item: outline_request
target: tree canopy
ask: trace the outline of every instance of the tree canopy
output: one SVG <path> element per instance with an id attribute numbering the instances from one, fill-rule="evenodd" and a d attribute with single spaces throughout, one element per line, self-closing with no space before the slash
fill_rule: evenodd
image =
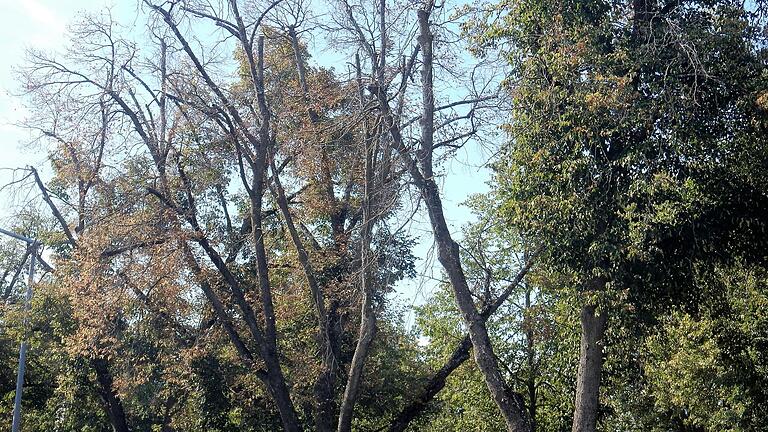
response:
<path id="1" fill-rule="evenodd" d="M 331 0 L 317 4 L 300 0 L 199 2 L 142 0 L 129 22 L 106 11 L 89 11 L 70 27 L 70 39 L 57 53 L 30 49 L 18 75 L 29 116 L 23 125 L 47 153 L 47 166 L 20 168 L 10 191 L 32 191 L 9 228 L 42 241 L 40 251 L 7 240 L 0 243 L 0 363 L 0 418 L 10 425 L 18 342 L 30 342 L 22 410 L 22 431 L 489 431 L 760 431 L 768 418 L 768 262 L 768 73 L 766 69 L 766 11 L 762 2 L 633 0 L 505 1 L 471 5 L 449 3 Z M 460 231 L 452 229 L 446 166 L 462 154 L 491 169 L 490 190 L 463 203 L 473 215 Z M 396 290 L 417 285 L 419 264 L 433 256 L 442 271 L 424 302 L 404 302 Z M 31 306 L 24 308 L 24 268 L 33 253 L 40 263 Z M 413 226 L 429 231 L 424 239 L 412 234 Z"/>

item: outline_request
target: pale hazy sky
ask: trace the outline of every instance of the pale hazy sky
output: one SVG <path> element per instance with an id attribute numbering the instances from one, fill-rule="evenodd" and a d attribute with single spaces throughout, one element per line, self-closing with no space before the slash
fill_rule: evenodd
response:
<path id="1" fill-rule="evenodd" d="M 26 117 L 23 105 L 17 96 L 19 85 L 13 70 L 23 62 L 25 50 L 32 47 L 49 50 L 61 48 L 65 39 L 66 26 L 83 10 L 94 10 L 110 4 L 105 0 L 79 0 L 75 1 L 35 0 L 0 0 L 0 185 L 6 184 L 13 178 L 10 169 L 31 165 L 44 169 L 46 165 L 46 153 L 42 151 L 32 152 L 27 145 L 31 139 L 28 132 L 14 125 Z M 10 197 L 6 194 L 0 194 L 0 221 L 7 217 L 7 201 Z"/>

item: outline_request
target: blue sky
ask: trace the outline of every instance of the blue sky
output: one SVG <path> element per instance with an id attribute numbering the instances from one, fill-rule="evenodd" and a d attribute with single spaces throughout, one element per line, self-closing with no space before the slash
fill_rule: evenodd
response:
<path id="1" fill-rule="evenodd" d="M 130 23 L 136 3 L 130 0 L 125 1 L 117 7 L 107 0 L 78 0 L 74 1 L 36 0 L 0 0 L 0 89 L 0 169 L 0 185 L 8 183 L 12 178 L 11 169 L 32 164 L 45 172 L 46 165 L 46 149 L 29 147 L 30 134 L 15 125 L 25 117 L 23 106 L 16 94 L 19 86 L 13 72 L 14 68 L 23 63 L 25 49 L 30 48 L 50 50 L 60 50 L 65 43 L 67 24 L 73 22 L 82 11 L 97 11 L 110 5 L 118 21 Z M 488 171 L 481 166 L 487 157 L 471 145 L 467 149 L 460 151 L 453 161 L 442 168 L 446 174 L 443 179 L 445 212 L 453 231 L 458 234 L 462 225 L 470 221 L 471 215 L 461 204 L 470 194 L 487 191 L 485 183 L 489 176 Z M 420 241 L 414 253 L 420 258 L 417 269 L 422 276 L 402 284 L 398 289 L 398 297 L 409 304 L 422 302 L 435 286 L 434 278 L 440 278 L 440 270 L 430 250 L 433 242 L 426 215 L 422 213 L 411 227 L 411 234 Z M 21 197 L 11 197 L 6 193 L 0 195 L 0 223 L 6 227 L 9 203 Z M 315 59 L 323 63 L 324 52 L 316 50 Z"/>
<path id="2" fill-rule="evenodd" d="M 65 27 L 58 12 L 35 0 L 27 1 L 0 0 L 0 72 L 0 168 L 11 168 L 41 161 L 42 156 L 35 157 L 21 152 L 18 145 L 29 137 L 24 131 L 14 126 L 24 115 L 21 103 L 10 93 L 15 93 L 18 86 L 14 78 L 13 67 L 21 62 L 25 47 L 33 46 L 48 47 L 61 40 Z M 10 173 L 4 169 L 0 173 L 0 182 L 5 185 L 10 179 Z"/>
<path id="3" fill-rule="evenodd" d="M 0 185 L 6 184 L 13 178 L 10 169 L 31 165 L 41 168 L 45 167 L 46 152 L 41 149 L 29 149 L 30 133 L 14 125 L 26 117 L 23 105 L 18 97 L 19 85 L 13 70 L 23 62 L 25 50 L 32 47 L 40 49 L 50 50 L 61 48 L 65 39 L 66 27 L 81 11 L 98 9 L 109 4 L 104 0 L 79 0 L 75 2 L 46 0 L 0 0 Z M 8 200 L 14 198 L 0 193 L 0 221 L 6 221 Z"/>

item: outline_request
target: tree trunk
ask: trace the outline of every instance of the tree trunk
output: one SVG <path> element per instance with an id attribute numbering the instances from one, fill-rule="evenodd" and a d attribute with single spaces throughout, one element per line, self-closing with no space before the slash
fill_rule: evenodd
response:
<path id="1" fill-rule="evenodd" d="M 479 313 L 474 304 L 472 295 L 462 268 L 458 244 L 452 239 L 444 216 L 437 186 L 433 180 L 421 178 L 422 193 L 431 221 L 438 252 L 438 259 L 449 278 L 458 308 L 468 329 L 468 333 L 474 349 L 475 362 L 483 375 L 488 389 L 504 418 L 509 431 L 530 432 L 530 422 L 522 396 L 511 390 L 502 376 L 485 323 L 485 318 Z"/>
<path id="2" fill-rule="evenodd" d="M 91 359 L 91 364 L 96 373 L 98 385 L 98 392 L 104 404 L 104 407 L 114 432 L 129 432 L 123 405 L 120 399 L 113 389 L 113 379 L 108 367 L 107 361 L 101 358 Z"/>
<path id="3" fill-rule="evenodd" d="M 271 392 L 279 411 L 284 430 L 288 432 L 301 431 L 302 428 L 290 396 L 290 392 L 279 360 L 277 340 L 277 326 L 268 267 L 267 254 L 264 239 L 262 208 L 265 189 L 265 176 L 268 170 L 267 158 L 272 142 L 269 111 L 266 100 L 264 86 L 264 37 L 260 36 L 257 41 L 256 61 L 249 59 L 252 76 L 257 92 L 257 99 L 261 121 L 259 132 L 259 140 L 255 142 L 255 157 L 253 163 L 250 196 L 253 247 L 255 258 L 262 313 L 264 321 L 264 344 L 261 348 L 262 359 L 265 363 Z M 246 34 L 242 20 L 239 15 L 236 2 L 232 1 L 230 3 L 242 35 Z"/>
<path id="4" fill-rule="evenodd" d="M 535 344 L 533 328 L 529 315 L 531 312 L 532 303 L 531 302 L 531 290 L 526 288 L 525 297 L 525 314 L 527 319 L 526 338 L 526 358 L 528 370 L 528 376 L 526 379 L 526 384 L 529 402 L 528 407 L 531 426 L 530 428 L 531 432 L 535 432 L 536 428 L 537 394 L 536 378 L 538 373 L 535 352 Z"/>
<path id="5" fill-rule="evenodd" d="M 572 428 L 572 432 L 591 432 L 596 430 L 597 414 L 599 406 L 599 395 L 600 379 L 602 368 L 602 340 L 605 332 L 607 316 L 604 310 L 597 314 L 596 306 L 587 304 L 581 308 L 581 333 L 580 355 L 577 382 L 574 417 Z"/>
<path id="6" fill-rule="evenodd" d="M 472 344 L 467 334 L 454 350 L 452 355 L 439 370 L 434 373 L 417 397 L 404 407 L 387 428 L 389 432 L 401 432 L 407 429 L 408 425 L 424 411 L 435 396 L 445 387 L 446 381 L 450 374 L 468 359 Z M 532 254 L 532 258 L 528 260 L 504 292 L 494 301 L 485 305 L 479 315 L 486 321 L 509 297 L 531 268 L 533 258 L 539 253 L 538 249 Z"/>
<path id="7" fill-rule="evenodd" d="M 269 388 L 271 394 L 278 409 L 282 423 L 285 432 L 301 432 L 302 428 L 297 415 L 292 401 L 290 397 L 290 392 L 281 368 L 276 350 L 272 346 L 262 349 L 262 358 L 264 361 L 267 369 Z"/>
<path id="8" fill-rule="evenodd" d="M 375 218 L 372 212 L 373 179 L 375 150 L 371 148 L 371 144 L 366 138 L 365 142 L 364 189 L 362 206 L 361 247 L 360 269 L 361 281 L 361 314 L 358 341 L 353 356 L 341 405 L 337 432 L 349 432 L 351 428 L 354 408 L 362 381 L 362 373 L 376 329 L 376 318 L 373 301 L 373 274 L 372 270 L 373 262 L 371 255 L 371 234 Z"/>
<path id="9" fill-rule="evenodd" d="M 362 374 L 364 366 L 375 332 L 375 318 L 371 297 L 364 294 L 363 305 L 363 316 L 361 319 L 358 342 L 353 357 L 346 386 L 341 405 L 338 427 L 338 432 L 347 432 L 351 431 L 351 427 L 355 404 L 359 395 L 359 390 L 362 383 Z"/>
<path id="10" fill-rule="evenodd" d="M 331 369 L 329 362 L 324 361 L 322 367 L 323 370 L 314 385 L 315 409 L 315 425 L 317 432 L 330 432 L 335 430 L 336 410 L 336 406 L 334 390 L 336 381 L 335 372 L 335 368 Z"/>
<path id="11" fill-rule="evenodd" d="M 318 327 L 317 341 L 322 358 L 321 371 L 314 387 L 314 392 L 316 403 L 315 424 L 318 432 L 329 432 L 334 430 L 335 405 L 334 394 L 338 364 L 332 345 L 330 324 L 326 310 L 324 297 L 310 260 L 290 211 L 287 197 L 279 177 L 279 171 L 272 159 L 271 168 L 273 173 L 272 182 L 270 188 L 280 210 L 296 251 L 298 259 L 304 271 L 308 284 L 315 311 Z"/>
<path id="12" fill-rule="evenodd" d="M 455 300 L 465 322 L 474 351 L 475 361 L 484 377 L 488 389 L 501 412 L 510 431 L 528 432 L 530 428 L 530 421 L 524 406 L 523 398 L 509 388 L 501 373 L 484 320 L 476 307 L 462 267 L 458 244 L 453 240 L 446 222 L 438 187 L 435 182 L 432 168 L 432 157 L 434 138 L 434 111 L 432 42 L 433 38 L 429 23 L 430 10 L 419 10 L 418 17 L 420 32 L 418 42 L 421 47 L 423 63 L 422 78 L 423 113 L 420 121 L 421 131 L 421 148 L 419 156 L 420 173 L 406 161 L 424 200 L 429 216 L 438 251 L 438 259 L 448 276 L 454 292 Z"/>

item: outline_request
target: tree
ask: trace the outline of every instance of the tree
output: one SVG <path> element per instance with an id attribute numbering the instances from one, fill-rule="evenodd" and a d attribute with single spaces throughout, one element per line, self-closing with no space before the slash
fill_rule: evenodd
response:
<path id="1" fill-rule="evenodd" d="M 36 195 L 22 212 L 35 222 L 23 227 L 45 241 L 45 275 L 26 330 L 13 306 L 3 308 L 0 361 L 10 364 L 14 336 L 30 330 L 34 344 L 25 430 L 312 430 L 325 431 L 481 428 L 521 431 L 556 430 L 713 428 L 754 429 L 765 413 L 762 299 L 766 245 L 766 86 L 763 15 L 735 2 L 527 2 L 495 5 L 465 25 L 479 55 L 500 49 L 512 71 L 500 94 L 487 59 L 467 60 L 457 24 L 469 15 L 446 4 L 331 1 L 329 15 L 300 0 L 219 3 L 144 0 L 135 21 L 146 25 L 146 35 L 123 30 L 110 14 L 85 15 L 72 29 L 73 39 L 61 54 L 32 51 L 20 73 L 31 115 L 26 124 L 49 152 L 50 171 L 27 167 L 16 185 Z M 496 120 L 503 117 L 510 137 L 495 162 L 494 191 L 470 201 L 478 219 L 459 236 L 449 228 L 440 181 L 443 164 L 470 143 L 489 143 Z M 418 311 L 417 329 L 405 329 L 401 309 L 389 296 L 397 282 L 415 275 L 413 240 L 404 231 L 425 210 L 444 278 L 436 295 Z M 27 258 L 24 250 L 0 249 L 0 294 L 12 304 L 23 284 L 16 275 Z M 311 55 L 320 36 L 335 44 L 347 63 L 333 68 Z"/>
<path id="2" fill-rule="evenodd" d="M 145 3 L 150 17 L 157 19 L 148 45 L 155 57 L 143 57 L 135 43 L 119 35 L 110 17 L 87 17 L 76 30 L 78 38 L 63 60 L 39 51 L 31 53 L 24 77 L 29 99 L 40 102 L 32 128 L 57 145 L 53 159 L 55 183 L 47 186 L 35 172 L 30 176 L 62 233 L 56 269 L 75 307 L 78 333 L 70 342 L 94 359 L 94 370 L 109 373 L 110 361 L 123 364 L 127 372 L 121 380 L 99 379 L 114 428 L 145 423 L 170 428 L 188 421 L 175 415 L 200 394 L 172 378 L 173 374 L 220 373 L 216 362 L 232 363 L 233 352 L 239 360 L 237 379 L 258 379 L 264 385 L 251 400 L 266 396 L 274 403 L 284 430 L 301 430 L 310 416 L 319 430 L 328 430 L 339 409 L 339 429 L 350 429 L 354 405 L 364 389 L 376 389 L 361 379 L 366 358 L 384 354 L 372 351 L 377 319 L 386 310 L 385 294 L 395 282 L 413 272 L 408 240 L 386 223 L 398 206 L 401 171 L 376 116 L 368 113 L 362 82 L 345 86 L 331 71 L 307 66 L 308 57 L 297 35 L 297 22 L 283 22 L 285 14 L 301 14 L 300 4 L 241 14 L 235 1 L 216 10 L 189 5 Z M 183 25 L 185 19 L 216 23 L 226 37 L 234 36 L 238 81 L 219 80 L 219 64 L 210 63 L 189 44 L 193 37 Z M 349 368 L 345 391 L 337 408 L 337 379 Z M 147 395 L 162 390 L 163 404 L 157 409 Z M 217 389 L 204 381 L 203 397 Z M 357 338 L 352 330 L 354 319 L 361 320 Z M 220 348 L 222 336 L 231 343 L 229 351 Z M 308 402 L 305 382 L 315 382 Z M 350 126 L 364 125 L 362 134 L 351 131 Z M 261 23 L 272 10 L 271 27 Z"/>
<path id="3" fill-rule="evenodd" d="M 513 389 L 524 397 L 526 410 L 531 418 L 531 430 L 561 430 L 563 424 L 570 423 L 570 402 L 562 396 L 571 392 L 570 380 L 576 371 L 568 364 L 577 334 L 570 322 L 572 317 L 547 278 L 529 259 L 526 263 L 519 251 L 524 249 L 522 240 L 500 216 L 494 195 L 474 196 L 468 203 L 475 213 L 478 221 L 465 227 L 462 238 L 463 261 L 474 297 L 480 300 L 506 298 L 497 311 L 489 316 L 487 323 L 505 378 Z M 429 408 L 421 427 L 431 430 L 457 429 L 476 430 L 501 430 L 505 425 L 494 415 L 495 407 L 485 388 L 477 382 L 482 378 L 475 366 L 462 363 L 448 379 L 447 388 Z M 456 309 L 447 286 L 443 286 L 424 306 L 417 308 L 417 321 L 420 333 L 429 338 L 424 350 L 430 362 L 441 364 L 464 334 Z"/>
<path id="4" fill-rule="evenodd" d="M 735 2 L 585 2 L 530 2 L 498 5 L 490 13 L 504 12 L 503 19 L 474 29 L 480 49 L 502 43 L 515 73 L 508 81 L 515 108 L 508 127 L 512 140 L 497 164 L 499 192 L 506 197 L 505 214 L 526 237 L 545 245 L 545 265 L 567 277 L 567 288 L 576 293 L 581 309 L 582 337 L 573 431 L 595 430 L 605 337 L 610 315 L 625 301 L 635 308 L 637 318 L 659 316 L 672 304 L 694 305 L 697 295 L 692 275 L 691 261 L 719 262 L 746 255 L 761 260 L 754 251 L 765 246 L 763 209 L 766 205 L 759 166 L 765 166 L 764 124 L 760 99 L 765 92 L 764 57 L 756 15 Z M 746 165 L 747 158 L 760 163 Z"/>
<path id="5" fill-rule="evenodd" d="M 416 11 L 418 27 L 418 42 L 409 61 L 403 61 L 401 70 L 402 78 L 399 88 L 393 88 L 386 76 L 387 55 L 386 8 L 382 1 L 378 13 L 369 18 L 367 22 L 379 23 L 376 34 L 382 38 L 377 48 L 376 39 L 366 37 L 350 3 L 342 2 L 341 7 L 346 14 L 346 21 L 340 26 L 349 32 L 367 58 L 367 63 L 371 69 L 370 79 L 373 83 L 370 88 L 393 147 L 425 205 L 435 239 L 439 260 L 450 281 L 457 304 L 467 328 L 475 359 L 495 402 L 502 414 L 509 430 L 529 431 L 530 423 L 521 395 L 512 392 L 501 373 L 485 323 L 486 319 L 475 304 L 462 266 L 458 244 L 453 240 L 444 215 L 440 192 L 435 180 L 434 163 L 435 153 L 445 148 L 449 148 L 465 136 L 452 134 L 441 127 L 462 119 L 468 119 L 475 133 L 473 109 L 465 116 L 457 116 L 442 123 L 435 123 L 437 112 L 460 105 L 477 106 L 488 98 L 484 94 L 464 100 L 437 106 L 434 79 L 434 33 L 430 19 L 434 5 L 429 1 Z M 404 138 L 410 131 L 401 120 L 402 112 L 402 101 L 416 57 L 420 53 L 421 59 L 421 96 L 418 108 L 419 133 L 413 138 L 414 146 Z M 393 109 L 390 105 L 390 100 L 398 100 L 401 104 Z M 389 96 L 388 89 L 395 91 L 394 97 Z M 449 135 L 444 139 L 439 139 L 446 131 Z"/>

